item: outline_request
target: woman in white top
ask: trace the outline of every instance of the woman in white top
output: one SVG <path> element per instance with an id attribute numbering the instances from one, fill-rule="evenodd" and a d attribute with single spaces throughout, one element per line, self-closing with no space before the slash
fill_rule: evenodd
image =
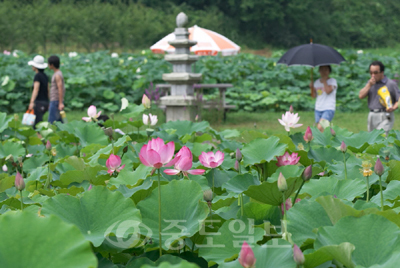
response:
<path id="1" fill-rule="evenodd" d="M 325 66 L 319 66 L 319 72 L 321 77 L 314 82 L 310 82 L 311 97 L 316 98 L 315 111 L 315 121 L 319 130 L 323 132 L 325 127 L 328 127 L 334 116 L 336 105 L 336 99 L 337 83 L 335 79 L 329 77 L 331 72 L 331 68 L 330 64 Z"/>

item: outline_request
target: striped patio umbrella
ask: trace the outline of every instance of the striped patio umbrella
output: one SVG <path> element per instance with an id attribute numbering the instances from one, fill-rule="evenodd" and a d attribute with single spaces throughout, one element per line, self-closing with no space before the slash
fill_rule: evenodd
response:
<path id="1" fill-rule="evenodd" d="M 240 51 L 240 47 L 233 42 L 227 38 L 213 31 L 202 28 L 195 25 L 189 29 L 189 40 L 194 40 L 198 42 L 195 46 L 191 47 L 191 51 L 198 55 L 211 55 L 215 56 L 220 52 L 224 56 L 232 55 L 236 55 Z M 150 47 L 153 53 L 173 53 L 176 49 L 167 42 L 175 39 L 175 34 L 171 33 Z"/>

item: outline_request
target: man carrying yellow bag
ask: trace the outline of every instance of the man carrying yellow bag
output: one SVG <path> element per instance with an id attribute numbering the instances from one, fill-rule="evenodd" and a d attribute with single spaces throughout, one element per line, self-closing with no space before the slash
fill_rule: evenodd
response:
<path id="1" fill-rule="evenodd" d="M 374 129 L 384 129 L 387 135 L 389 131 L 393 128 L 394 120 L 394 115 L 393 111 L 397 109 L 400 95 L 399 89 L 396 83 L 392 80 L 387 78 L 384 74 L 384 65 L 379 61 L 375 61 L 370 64 L 369 69 L 371 77 L 363 89 L 361 89 L 359 93 L 359 98 L 362 99 L 368 96 L 368 106 L 370 111 L 368 117 L 368 131 L 372 131 Z"/>

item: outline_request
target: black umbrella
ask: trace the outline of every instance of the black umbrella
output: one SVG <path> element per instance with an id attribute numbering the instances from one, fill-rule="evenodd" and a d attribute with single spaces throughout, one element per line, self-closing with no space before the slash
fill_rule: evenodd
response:
<path id="1" fill-rule="evenodd" d="M 278 64 L 285 64 L 289 66 L 294 65 L 304 65 L 312 67 L 334 64 L 339 64 L 345 60 L 341 54 L 334 49 L 328 46 L 317 44 L 310 43 L 298 46 L 292 48 L 283 55 L 278 62 Z"/>
<path id="2" fill-rule="evenodd" d="M 289 50 L 279 59 L 278 64 L 285 64 L 289 66 L 296 65 L 303 65 L 312 67 L 328 65 L 333 64 L 339 64 L 345 60 L 341 54 L 331 47 L 319 44 L 314 44 L 311 42 L 310 44 L 306 44 L 294 47 Z M 313 71 L 311 71 L 311 81 L 313 78 Z"/>

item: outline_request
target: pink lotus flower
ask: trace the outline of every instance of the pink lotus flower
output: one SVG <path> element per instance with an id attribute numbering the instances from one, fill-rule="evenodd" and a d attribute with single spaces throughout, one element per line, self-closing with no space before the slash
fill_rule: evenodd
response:
<path id="1" fill-rule="evenodd" d="M 255 263 L 256 263 L 256 259 L 254 255 L 254 253 L 250 246 L 246 243 L 248 242 L 243 242 L 242 247 L 240 253 L 239 259 L 239 263 L 245 268 L 249 268 L 254 267 Z"/>
<path id="2" fill-rule="evenodd" d="M 9 55 L 12 53 L 10 51 L 4 50 L 3 53 L 5 55 Z"/>
<path id="3" fill-rule="evenodd" d="M 199 155 L 199 160 L 203 166 L 207 167 L 208 168 L 214 168 L 219 166 L 223 163 L 224 159 L 224 155 L 221 151 L 217 151 L 215 154 L 212 152 L 207 152 L 209 153 L 202 152 L 200 156 Z"/>
<path id="4" fill-rule="evenodd" d="M 146 94 L 143 94 L 142 101 L 143 106 L 147 109 L 151 107 L 151 102 L 149 98 L 148 98 Z"/>
<path id="5" fill-rule="evenodd" d="M 157 124 L 158 120 L 157 115 L 148 114 L 150 115 L 143 114 L 143 119 L 142 117 L 144 125 L 149 125 L 153 126 Z"/>
<path id="6" fill-rule="evenodd" d="M 8 170 L 7 166 L 5 163 L 2 167 L 3 172 L 7 172 Z"/>
<path id="7" fill-rule="evenodd" d="M 101 112 L 101 111 L 97 113 L 97 111 L 96 106 L 92 105 L 88 108 L 87 115 L 88 113 L 88 117 L 82 117 L 82 118 L 84 121 L 89 122 L 93 120 L 98 120 L 96 119 L 100 116 Z"/>
<path id="8" fill-rule="evenodd" d="M 51 150 L 52 146 L 49 140 L 47 140 L 46 144 L 46 148 L 47 150 Z"/>
<path id="9" fill-rule="evenodd" d="M 310 127 L 308 126 L 304 136 L 303 137 L 306 142 L 307 143 L 311 142 L 312 138 L 313 140 L 313 135 Z"/>
<path id="10" fill-rule="evenodd" d="M 107 173 L 108 172 L 111 176 L 116 170 L 116 172 L 120 172 L 125 166 L 125 164 L 121 166 L 121 158 L 117 155 L 111 154 L 107 160 L 106 162 L 106 166 L 108 169 Z"/>
<path id="11" fill-rule="evenodd" d="M 292 205 L 292 200 L 291 198 L 287 198 L 285 204 L 286 202 L 286 211 L 288 211 L 291 207 L 292 209 L 293 203 Z M 281 212 L 283 216 L 284 213 L 284 206 L 282 202 L 281 207 Z M 295 202 L 296 203 L 300 202 L 302 200 L 299 198 L 297 198 Z"/>
<path id="12" fill-rule="evenodd" d="M 167 169 L 163 172 L 169 175 L 176 175 L 182 172 L 183 176 L 188 176 L 188 173 L 194 175 L 201 175 L 206 171 L 202 169 L 198 169 L 190 170 L 192 168 L 193 156 L 189 148 L 185 146 L 184 145 L 176 155 L 176 159 L 178 159 L 174 165 L 175 169 Z"/>
<path id="13" fill-rule="evenodd" d="M 297 113 L 295 114 L 292 113 L 288 111 L 286 113 L 282 115 L 282 119 L 278 119 L 279 123 L 284 126 L 286 131 L 290 131 L 290 128 L 296 128 L 302 126 L 302 124 L 297 124 L 300 118 Z"/>
<path id="14" fill-rule="evenodd" d="M 171 166 L 175 164 L 180 157 L 176 157 L 172 160 L 174 154 L 175 148 L 174 142 L 170 142 L 164 145 L 164 141 L 160 138 L 153 138 L 147 144 L 143 145 L 140 151 L 139 156 L 140 160 L 144 165 L 158 169 L 164 166 Z"/>
<path id="15" fill-rule="evenodd" d="M 15 185 L 16 189 L 18 189 L 20 191 L 24 190 L 25 186 L 25 183 L 23 179 L 21 174 L 17 171 L 17 173 L 15 177 Z"/>
<path id="16" fill-rule="evenodd" d="M 299 162 L 300 158 L 299 156 L 298 158 L 298 153 L 292 153 L 290 156 L 288 152 L 284 152 L 286 153 L 282 156 L 277 157 L 278 163 L 276 164 L 278 167 L 282 166 L 291 165 L 295 165 Z"/>

